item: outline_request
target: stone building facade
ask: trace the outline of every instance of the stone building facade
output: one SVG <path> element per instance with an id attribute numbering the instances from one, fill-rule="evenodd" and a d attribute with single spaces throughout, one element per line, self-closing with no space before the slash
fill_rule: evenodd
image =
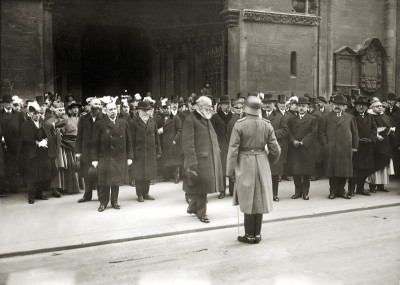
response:
<path id="1" fill-rule="evenodd" d="M 228 93 L 233 99 L 240 92 L 245 93 L 255 91 L 298 96 L 307 93 L 317 96 L 329 96 L 334 90 L 345 94 L 356 93 L 384 98 L 389 91 L 400 95 L 400 16 L 400 4 L 395 0 L 201 0 L 120 0 L 116 1 L 98 0 L 1 0 L 1 93 L 16 95 L 27 98 L 49 92 L 65 95 L 71 92 L 79 101 L 89 96 L 118 95 L 125 90 L 131 93 L 151 91 L 154 97 L 186 97 L 193 92 L 199 93 L 205 81 L 211 81 L 214 97 Z"/>

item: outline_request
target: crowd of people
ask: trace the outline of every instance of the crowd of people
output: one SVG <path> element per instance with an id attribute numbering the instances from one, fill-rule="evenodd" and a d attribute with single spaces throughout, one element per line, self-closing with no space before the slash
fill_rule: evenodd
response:
<path id="1" fill-rule="evenodd" d="M 51 191 L 52 195 L 59 198 L 64 194 L 77 194 L 84 188 L 84 194 L 79 203 L 92 200 L 92 192 L 97 188 L 100 204 L 98 211 L 104 211 L 110 201 L 113 208 L 120 209 L 118 202 L 119 186 L 129 184 L 136 187 L 137 201 L 155 200 L 149 193 L 150 185 L 157 181 L 172 181 L 176 183 L 183 179 L 183 189 L 189 206 L 186 212 L 196 214 L 201 222 L 209 222 L 206 213 L 207 194 L 219 192 L 218 198 L 224 199 L 228 182 L 228 194 L 237 197 L 235 193 L 235 181 L 238 174 L 228 168 L 238 126 L 250 117 L 245 110 L 250 98 L 257 97 L 262 103 L 259 116 L 271 126 L 280 149 L 279 154 L 267 170 L 261 167 L 260 175 L 272 183 L 272 201 L 279 202 L 279 183 L 282 179 L 295 181 L 293 199 L 310 200 L 310 182 L 325 177 L 329 178 L 329 199 L 340 197 L 349 199 L 356 194 L 369 196 L 376 191 L 388 191 L 389 176 L 399 174 L 400 132 L 400 103 L 395 94 L 390 93 L 384 102 L 376 98 L 357 97 L 351 98 L 336 93 L 328 99 L 323 96 L 316 98 L 306 94 L 300 98 L 293 96 L 287 100 L 286 96 L 259 93 L 239 94 L 235 100 L 226 94 L 217 99 L 202 91 L 201 97 L 193 94 L 188 97 L 153 99 L 150 92 L 143 98 L 138 93 L 134 96 L 88 98 L 85 105 L 77 103 L 71 94 L 63 102 L 61 97 L 47 93 L 25 102 L 16 96 L 4 95 L 1 100 L 2 106 L 0 117 L 2 146 L 0 150 L 0 197 L 5 197 L 7 187 L 13 194 L 26 185 L 28 192 L 28 203 L 33 204 L 35 199 L 48 200 L 43 191 Z M 264 146 L 251 144 L 236 150 L 245 153 L 262 151 Z M 242 169 L 242 175 L 249 169 Z M 365 182 L 370 186 L 364 189 Z"/>

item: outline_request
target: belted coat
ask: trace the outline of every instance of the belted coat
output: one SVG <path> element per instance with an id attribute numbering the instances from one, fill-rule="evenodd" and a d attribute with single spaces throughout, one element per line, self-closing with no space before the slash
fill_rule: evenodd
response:
<path id="1" fill-rule="evenodd" d="M 163 133 L 160 135 L 161 147 L 163 155 L 162 160 L 164 166 L 176 166 L 180 164 L 181 160 L 181 149 L 180 145 L 181 141 L 181 132 L 182 124 L 181 120 L 179 116 L 173 116 L 171 113 L 167 118 L 164 123 L 163 129 Z"/>
<path id="2" fill-rule="evenodd" d="M 219 146 L 217 136 L 210 121 L 205 119 L 196 110 L 194 112 L 188 115 L 183 123 L 182 134 L 182 148 L 184 155 L 184 168 L 188 168 L 196 165 L 200 173 L 200 182 L 194 186 L 190 186 L 184 182 L 183 185 L 183 189 L 186 193 L 193 194 L 199 194 L 221 192 L 223 189 L 223 177 Z"/>
<path id="3" fill-rule="evenodd" d="M 156 121 L 150 117 L 146 124 L 144 122 L 138 115 L 132 118 L 129 123 L 132 141 L 133 155 L 133 167 L 131 173 L 133 177 L 130 179 L 137 180 L 144 180 L 149 181 L 157 178 L 157 156 L 162 154 Z"/>
<path id="4" fill-rule="evenodd" d="M 330 112 L 330 113 L 322 117 L 319 124 L 319 134 L 323 149 L 324 159 L 325 176 L 330 177 L 353 177 L 352 149 L 358 149 L 358 135 L 357 126 L 354 118 L 350 113 L 343 112 L 339 118 L 335 112 Z"/>
<path id="5" fill-rule="evenodd" d="M 299 115 L 293 116 L 288 120 L 289 136 L 289 142 L 290 140 L 287 162 L 289 174 L 296 175 L 314 175 L 315 171 L 315 158 L 313 145 L 314 146 L 319 138 L 317 137 L 318 131 L 318 121 L 316 117 L 306 113 L 301 120 Z M 296 148 L 293 144 L 294 140 L 300 141 L 303 145 Z"/>
<path id="6" fill-rule="evenodd" d="M 114 124 L 107 115 L 103 119 L 96 122 L 94 128 L 92 146 L 92 155 L 91 157 L 92 161 L 98 161 L 98 186 L 122 186 L 124 183 L 127 166 L 127 159 L 133 159 L 132 150 L 131 137 L 128 124 L 123 120 L 117 118 Z"/>

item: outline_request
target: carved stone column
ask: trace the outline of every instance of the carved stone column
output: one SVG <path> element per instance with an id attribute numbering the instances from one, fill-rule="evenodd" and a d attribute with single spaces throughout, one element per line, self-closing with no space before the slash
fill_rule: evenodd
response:
<path id="1" fill-rule="evenodd" d="M 50 92 L 54 93 L 54 65 L 53 42 L 53 12 L 54 0 L 47 0 L 42 2 L 43 14 L 43 54 L 42 58 L 43 62 L 44 77 L 43 82 L 43 92 Z"/>

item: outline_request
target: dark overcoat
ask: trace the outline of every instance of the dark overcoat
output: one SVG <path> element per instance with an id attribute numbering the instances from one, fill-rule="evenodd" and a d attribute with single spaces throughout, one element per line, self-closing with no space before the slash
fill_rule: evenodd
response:
<path id="1" fill-rule="evenodd" d="M 20 141 L 18 147 L 18 156 L 21 161 L 24 168 L 24 179 L 26 183 L 35 183 L 39 182 L 50 181 L 51 177 L 51 166 L 50 159 L 48 156 L 48 152 L 47 148 L 38 147 L 36 143 L 41 141 L 46 138 L 42 123 L 39 122 L 39 129 L 35 124 L 29 117 L 28 120 L 22 123 L 21 128 L 21 132 Z"/>
<path id="2" fill-rule="evenodd" d="M 353 155 L 353 165 L 354 169 L 373 169 L 374 165 L 374 144 L 377 139 L 377 127 L 372 115 L 365 112 L 364 114 L 364 118 L 355 110 L 351 110 L 350 114 L 354 116 L 357 126 L 358 135 L 359 139 L 366 138 L 371 140 L 371 142 L 367 142 L 359 141 L 359 146 L 357 151 Z"/>
<path id="3" fill-rule="evenodd" d="M 392 136 L 387 134 L 389 129 L 393 126 L 393 122 L 389 116 L 385 114 L 376 114 L 372 113 L 375 122 L 377 127 L 377 129 L 384 128 L 383 130 L 378 130 L 379 135 L 383 136 L 383 140 L 379 141 L 377 140 L 374 146 L 374 171 L 380 170 L 389 164 L 390 160 L 393 156 L 393 152 L 392 147 L 390 140 Z"/>
<path id="4" fill-rule="evenodd" d="M 78 124 L 78 129 L 75 147 L 75 153 L 81 153 L 80 164 L 80 175 L 83 177 L 87 177 L 88 169 L 90 168 L 92 159 L 91 158 L 92 143 L 93 135 L 93 131 L 95 123 L 103 118 L 103 114 L 100 112 L 96 117 L 95 122 L 93 122 L 92 116 L 91 112 L 80 117 Z"/>
<path id="5" fill-rule="evenodd" d="M 0 143 L 0 177 L 2 177 L 5 175 L 4 160 L 5 162 L 4 151 L 4 147 L 3 143 Z M 1 123 L 0 125 L 0 137 L 1 139 L 3 135 L 1 129 Z"/>
<path id="6" fill-rule="evenodd" d="M 324 156 L 324 161 L 325 175 L 328 177 L 353 177 L 352 149 L 358 149 L 358 135 L 357 126 L 354 118 L 350 113 L 343 112 L 339 118 L 335 112 L 330 112 L 330 113 L 322 117 L 319 124 L 319 130 L 320 140 L 322 144 Z"/>
<path id="7" fill-rule="evenodd" d="M 163 155 L 162 161 L 164 166 L 175 166 L 180 165 L 181 161 L 181 149 L 180 145 L 181 141 L 181 132 L 182 124 L 181 120 L 179 116 L 174 116 L 171 114 L 166 118 L 163 128 L 163 132 L 160 136 L 161 143 L 161 147 Z"/>
<path id="8" fill-rule="evenodd" d="M 155 119 L 149 118 L 149 119 L 146 125 L 138 115 L 132 118 L 129 123 L 130 127 L 132 142 L 134 162 L 131 174 L 134 176 L 130 179 L 137 180 L 144 180 L 149 181 L 157 178 L 157 155 L 162 155 L 158 131 Z"/>
<path id="9" fill-rule="evenodd" d="M 314 159 L 316 163 L 320 163 L 324 160 L 323 159 L 322 145 L 319 139 L 319 135 L 317 133 L 317 140 L 315 140 L 313 145 L 312 147 L 314 150 Z M 323 115 L 321 111 L 317 108 L 314 108 L 309 114 L 317 118 L 318 122 L 318 126 L 319 124 L 319 122 Z M 318 175 L 323 173 L 323 169 L 316 169 L 316 174 Z"/>
<path id="10" fill-rule="evenodd" d="M 289 149 L 287 161 L 287 169 L 290 175 L 314 175 L 315 171 L 315 162 L 314 147 L 317 139 L 318 129 L 318 122 L 317 118 L 309 114 L 305 114 L 301 120 L 299 115 L 290 117 L 288 122 L 289 134 Z M 295 140 L 302 142 L 303 146 L 295 148 L 293 144 Z"/>
<path id="11" fill-rule="evenodd" d="M 182 134 L 182 149 L 184 153 L 184 167 L 187 168 L 195 166 L 199 169 L 201 178 L 199 183 L 193 186 L 189 186 L 184 181 L 183 186 L 183 190 L 188 193 L 195 194 L 221 192 L 223 189 L 223 177 L 219 146 L 217 136 L 210 121 L 205 119 L 196 111 L 188 115 L 183 123 Z"/>
<path id="12" fill-rule="evenodd" d="M 264 112 L 263 117 L 268 120 L 269 120 L 274 130 L 276 138 L 278 142 L 281 149 L 281 153 L 278 160 L 274 163 L 270 163 L 272 175 L 283 175 L 284 169 L 284 165 L 286 162 L 288 152 L 289 142 L 288 115 L 282 115 L 280 111 L 273 110 L 268 118 L 266 115 L 266 112 Z"/>
<path id="13" fill-rule="evenodd" d="M 2 131 L 2 135 L 4 136 L 5 142 L 7 146 L 7 153 L 10 155 L 15 157 L 17 153 L 20 134 L 20 129 L 23 122 L 24 122 L 23 115 L 21 112 L 15 112 L 13 109 L 10 114 L 6 114 L 5 110 L 3 108 L 0 115 L 0 119 Z"/>
<path id="14" fill-rule="evenodd" d="M 225 176 L 226 170 L 227 156 L 229 145 L 231 135 L 233 127 L 236 122 L 239 118 L 236 114 L 231 113 L 230 111 L 226 117 L 226 121 L 224 121 L 223 116 L 225 116 L 222 110 L 218 110 L 218 112 L 212 116 L 211 120 L 210 120 L 217 135 L 219 147 L 221 151 L 221 156 L 222 172 Z"/>
<path id="15" fill-rule="evenodd" d="M 104 116 L 104 118 L 96 122 L 94 128 L 92 146 L 92 161 L 98 161 L 98 186 L 123 186 L 127 169 L 127 159 L 133 159 L 131 137 L 128 124 L 123 120 L 117 118 L 114 123 L 110 120 L 108 116 Z"/>

